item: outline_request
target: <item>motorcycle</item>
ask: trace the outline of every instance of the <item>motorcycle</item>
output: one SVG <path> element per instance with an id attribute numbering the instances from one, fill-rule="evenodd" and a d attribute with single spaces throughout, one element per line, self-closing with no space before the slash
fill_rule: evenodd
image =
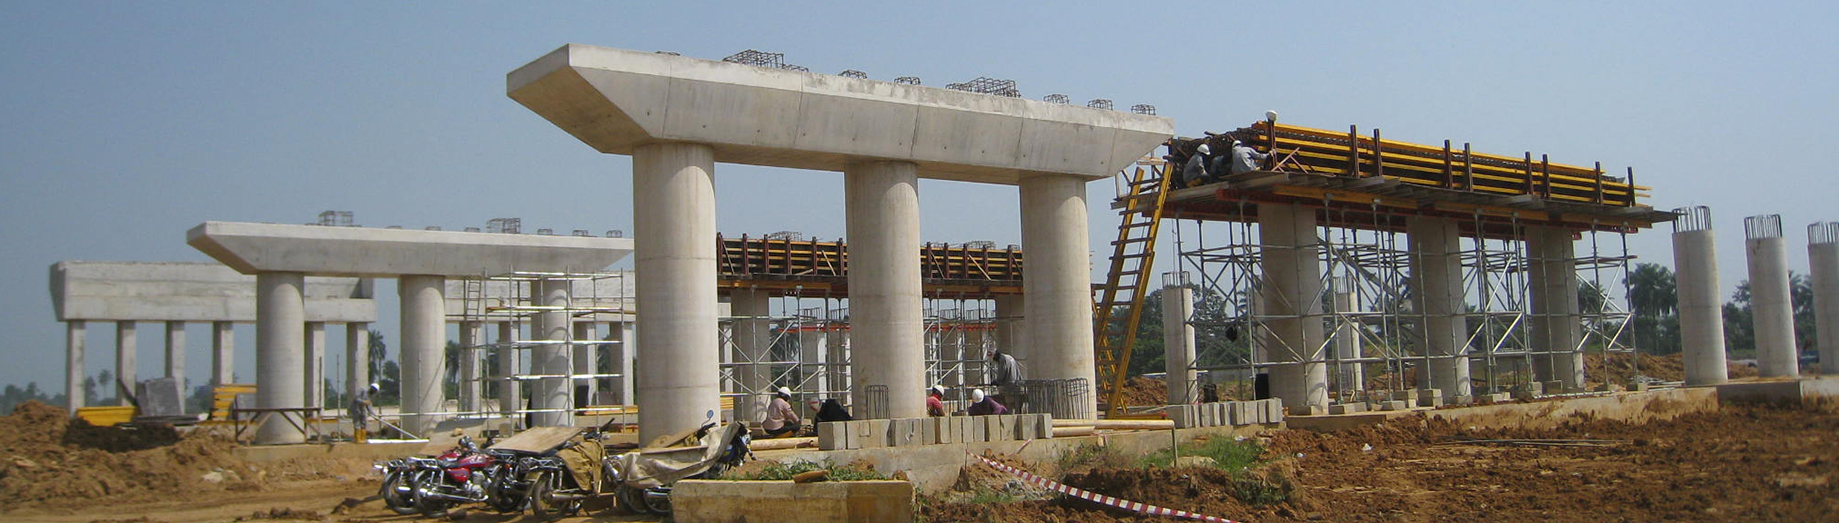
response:
<path id="1" fill-rule="evenodd" d="M 417 513 L 413 498 L 413 485 L 416 474 L 431 464 L 432 460 L 410 457 L 373 464 L 383 478 L 378 494 L 388 509 L 399 515 L 407 515 Z"/>
<path id="2" fill-rule="evenodd" d="M 576 515 L 588 501 L 611 493 L 607 488 L 611 483 L 603 435 L 596 430 L 575 436 L 551 452 L 520 458 L 517 465 L 519 481 L 517 487 L 525 494 L 530 510 L 540 518 L 547 520 Z"/>
<path id="3" fill-rule="evenodd" d="M 411 475 L 410 493 L 414 508 L 426 516 L 434 517 L 445 513 L 448 508 L 461 503 L 485 503 L 500 511 L 522 509 L 515 496 L 509 497 L 499 495 L 508 464 L 497 453 L 481 450 L 469 437 L 461 437 L 457 447 L 432 460 L 422 460 Z"/>
<path id="4" fill-rule="evenodd" d="M 667 515 L 671 512 L 670 495 L 673 483 L 685 479 L 701 479 L 718 477 L 731 468 L 741 466 L 752 454 L 750 449 L 751 437 L 744 423 L 736 422 L 718 428 L 712 420 L 687 437 L 666 446 L 638 450 L 609 459 L 606 473 L 614 485 L 619 502 L 633 512 L 656 515 Z"/>

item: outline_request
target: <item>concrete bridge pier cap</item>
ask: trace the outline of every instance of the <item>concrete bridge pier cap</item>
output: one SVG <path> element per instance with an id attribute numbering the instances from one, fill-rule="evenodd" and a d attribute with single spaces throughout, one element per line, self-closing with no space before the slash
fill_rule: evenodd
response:
<path id="1" fill-rule="evenodd" d="M 1030 264 L 1024 278 L 1027 334 L 1032 378 L 1083 378 L 1093 383 L 1089 253 L 1085 228 L 1084 183 L 1112 176 L 1173 135 L 1168 118 L 880 81 L 760 67 L 665 54 L 568 44 L 507 74 L 508 96 L 601 153 L 633 155 L 638 256 L 638 328 L 644 333 L 638 366 L 641 439 L 696 427 L 717 404 L 716 276 L 713 259 L 713 163 L 722 162 L 843 172 L 848 199 L 855 386 L 887 385 L 890 415 L 916 415 L 923 404 L 924 371 L 918 271 L 917 178 L 927 178 L 1020 186 L 1024 242 Z"/>

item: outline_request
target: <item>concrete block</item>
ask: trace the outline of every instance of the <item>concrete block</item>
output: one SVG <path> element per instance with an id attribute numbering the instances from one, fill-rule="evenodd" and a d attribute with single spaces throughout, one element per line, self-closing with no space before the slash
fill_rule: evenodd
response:
<path id="1" fill-rule="evenodd" d="M 926 418 L 903 418 L 899 419 L 889 420 L 890 430 L 890 445 L 900 447 L 918 446 L 924 444 L 923 429 Z"/>
<path id="2" fill-rule="evenodd" d="M 820 450 L 844 450 L 850 448 L 847 428 L 850 422 L 826 422 L 817 424 L 818 440 L 818 446 Z"/>
<path id="3" fill-rule="evenodd" d="M 1402 411 L 1408 409 L 1408 404 L 1403 401 L 1394 400 L 1381 403 L 1381 410 L 1388 411 Z"/>
<path id="4" fill-rule="evenodd" d="M 1259 408 L 1255 408 L 1255 402 L 1237 401 L 1228 404 L 1229 414 L 1229 424 L 1236 426 L 1240 426 L 1258 424 L 1262 418 L 1262 410 Z"/>
<path id="5" fill-rule="evenodd" d="M 1220 402 L 1217 402 L 1208 404 L 1212 414 L 1208 421 L 1208 426 L 1229 426 L 1231 418 L 1227 404 Z"/>
<path id="6" fill-rule="evenodd" d="M 1286 415 L 1305 416 L 1324 415 L 1329 411 L 1325 408 L 1320 406 L 1309 405 L 1297 406 L 1287 409 Z"/>
<path id="7" fill-rule="evenodd" d="M 986 422 L 986 441 L 992 442 L 1009 441 L 1013 440 L 1014 434 L 1010 420 L 1013 419 L 1012 415 L 1002 415 L 998 416 L 985 416 L 981 418 Z"/>
<path id="8" fill-rule="evenodd" d="M 890 436 L 891 420 L 878 419 L 864 421 L 865 426 L 861 429 L 865 432 L 858 439 L 863 449 L 883 448 L 890 445 Z"/>
<path id="9" fill-rule="evenodd" d="M 1529 382 L 1514 387 L 1512 394 L 1515 399 L 1530 399 L 1539 396 L 1544 395 L 1544 387 L 1542 383 L 1538 382 Z"/>
<path id="10" fill-rule="evenodd" d="M 1391 396 L 1391 400 L 1398 401 L 1403 401 L 1411 404 L 1415 404 L 1418 402 L 1420 395 L 1420 390 L 1412 389 L 1408 390 L 1395 391 Z"/>
<path id="11" fill-rule="evenodd" d="M 1510 393 L 1503 392 L 1501 393 L 1494 393 L 1486 395 L 1485 398 L 1488 402 L 1495 403 L 1503 403 L 1513 401 L 1513 395 Z"/>
<path id="12" fill-rule="evenodd" d="M 1204 427 L 1216 426 L 1218 422 L 1217 418 L 1218 412 L 1216 404 L 1206 403 L 1197 405 L 1197 426 Z"/>
<path id="13" fill-rule="evenodd" d="M 1550 381 L 1543 382 L 1543 388 L 1546 394 L 1560 394 L 1568 392 L 1563 381 L 1557 380 Z"/>
<path id="14" fill-rule="evenodd" d="M 1013 425 L 1013 431 L 1015 439 L 1021 441 L 1025 441 L 1037 439 L 1039 425 L 1034 420 L 1035 414 L 1027 414 L 1016 416 Z"/>
<path id="15" fill-rule="evenodd" d="M 1053 439 L 1053 422 L 1051 414 L 1044 414 L 1035 414 L 1034 422 L 1037 426 L 1037 433 L 1039 438 L 1044 439 Z"/>
<path id="16" fill-rule="evenodd" d="M 1635 383 L 1627 389 L 1632 392 L 1646 392 L 1649 388 L 1649 383 Z"/>
<path id="17" fill-rule="evenodd" d="M 1329 405 L 1328 413 L 1332 415 L 1352 414 L 1366 412 L 1368 407 L 1363 403 L 1350 403 L 1346 404 Z"/>
<path id="18" fill-rule="evenodd" d="M 1176 428 L 1191 428 L 1195 427 L 1194 417 L 1197 411 L 1197 406 L 1189 405 L 1169 405 L 1168 415 Z"/>
<path id="19" fill-rule="evenodd" d="M 1440 407 L 1444 405 L 1444 398 L 1440 389 L 1425 389 L 1420 391 L 1419 398 L 1415 405 L 1426 407 Z"/>
<path id="20" fill-rule="evenodd" d="M 871 420 L 856 420 L 847 422 L 846 436 L 848 443 L 847 449 L 858 449 L 869 448 L 872 427 Z"/>
<path id="21" fill-rule="evenodd" d="M 960 442 L 958 431 L 961 430 L 959 424 L 954 421 L 959 418 L 951 417 L 941 417 L 939 418 L 934 418 L 931 427 L 934 432 L 931 441 L 937 444 L 948 444 Z"/>
<path id="22" fill-rule="evenodd" d="M 988 417 L 978 416 L 980 417 L 968 417 L 964 420 L 970 436 L 965 441 L 969 443 L 982 443 L 990 441 L 987 429 L 989 423 L 984 419 Z"/>
<path id="23" fill-rule="evenodd" d="M 1278 398 L 1272 398 L 1262 401 L 1266 402 L 1267 408 L 1263 422 L 1267 424 L 1274 424 L 1283 422 L 1285 414 L 1285 409 L 1282 400 Z M 1309 412 L 1316 412 L 1312 410 Z"/>

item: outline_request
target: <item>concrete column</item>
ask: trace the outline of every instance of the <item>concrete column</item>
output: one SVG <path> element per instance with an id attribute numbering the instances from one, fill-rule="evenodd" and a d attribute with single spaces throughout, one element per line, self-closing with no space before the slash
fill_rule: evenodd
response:
<path id="1" fill-rule="evenodd" d="M 1821 374 L 1839 374 L 1839 222 L 1826 222 L 1809 225 L 1809 250 L 1811 285 L 1813 294 L 1816 340 L 1819 357 Z"/>
<path id="2" fill-rule="evenodd" d="M 303 298 L 304 274 L 289 272 L 257 273 L 256 322 L 257 345 L 256 350 L 256 408 L 298 408 L 305 405 L 304 382 L 301 378 L 305 368 L 304 303 Z M 272 419 L 258 429 L 254 441 L 258 444 L 283 444 L 304 442 L 306 436 L 284 420 Z"/>
<path id="3" fill-rule="evenodd" d="M 570 361 L 571 317 L 566 310 L 546 310 L 533 315 L 531 337 L 534 342 L 559 341 L 531 347 L 531 374 L 547 376 L 565 376 L 573 370 Z M 541 411 L 564 409 L 554 412 L 536 412 L 531 416 L 533 426 L 572 426 L 572 412 L 567 410 L 571 405 L 571 387 L 567 377 L 544 377 L 535 381 L 531 394 L 531 409 Z M 570 283 L 564 280 L 540 280 L 532 283 L 533 305 L 559 308 L 568 306 L 570 301 Z"/>
<path id="4" fill-rule="evenodd" d="M 226 321 L 212 322 L 212 386 L 218 386 L 234 382 L 234 323 Z"/>
<path id="5" fill-rule="evenodd" d="M 369 370 L 369 352 L 370 336 L 368 323 L 356 322 L 346 324 L 346 354 L 345 363 L 346 373 L 344 387 L 346 398 L 345 405 L 349 404 L 352 399 L 372 382 Z"/>
<path id="6" fill-rule="evenodd" d="M 1085 379 L 1090 389 L 1081 413 L 1062 413 L 1096 417 L 1098 383 L 1095 377 L 1092 288 L 1085 181 L 1073 176 L 1043 175 L 1022 179 L 1019 184 L 1023 249 L 1027 262 L 1024 278 L 1029 377 L 1041 379 Z"/>
<path id="7" fill-rule="evenodd" d="M 1196 330 L 1188 321 L 1194 310 L 1193 293 L 1187 272 L 1164 273 L 1164 286 L 1161 294 L 1167 392 L 1169 405 L 1185 405 L 1194 403 L 1197 399 L 1197 372 L 1192 369 L 1196 354 Z"/>
<path id="8" fill-rule="evenodd" d="M 572 339 L 578 343 L 572 347 L 572 362 L 574 375 L 592 375 L 599 374 L 597 362 L 598 345 L 592 343 L 599 339 L 595 321 L 575 321 Z M 597 379 L 585 378 L 572 381 L 569 387 L 573 391 L 584 393 L 583 401 L 576 401 L 576 407 L 583 407 L 594 404 L 596 394 L 598 390 Z"/>
<path id="9" fill-rule="evenodd" d="M 998 296 L 994 298 L 994 307 L 997 318 L 993 335 L 995 349 L 1012 356 L 1026 368 L 1028 364 L 1026 322 L 1024 315 L 1026 311 L 1026 300 L 1024 296 Z M 988 353 L 977 355 L 986 363 L 975 367 L 980 371 L 974 383 L 987 385 L 993 376 L 987 375 Z"/>
<path id="10" fill-rule="evenodd" d="M 1794 333 L 1793 316 L 1785 241 L 1782 235 L 1779 215 L 1762 215 L 1745 218 L 1749 280 L 1758 373 L 1762 377 L 1798 377 L 1798 352 Z"/>
<path id="11" fill-rule="evenodd" d="M 78 408 L 86 406 L 84 383 L 87 376 L 84 358 L 86 339 L 86 323 L 82 320 L 71 320 L 66 322 L 67 346 L 66 371 L 66 394 L 67 398 L 66 407 L 69 414 L 74 416 Z"/>
<path id="12" fill-rule="evenodd" d="M 1578 280 L 1575 268 L 1574 241 L 1570 230 L 1552 227 L 1528 227 L 1527 232 L 1527 248 L 1530 258 L 1528 279 L 1533 319 L 1531 334 L 1534 351 L 1557 352 L 1536 357 L 1534 375 L 1542 381 L 1562 381 L 1569 390 L 1582 389 L 1584 371 L 1583 354 L 1579 349 L 1581 338 L 1581 322 L 1578 298 Z M 1562 392 L 1547 389 L 1547 393 Z"/>
<path id="13" fill-rule="evenodd" d="M 770 323 L 766 318 L 769 314 L 770 293 L 764 291 L 750 290 L 736 290 L 731 292 L 731 313 L 736 319 L 733 324 L 733 337 L 735 353 L 732 360 L 740 365 L 733 367 L 733 375 L 739 386 L 737 392 L 744 394 L 735 400 L 733 417 L 752 426 L 764 420 L 766 416 L 766 407 L 771 397 L 767 391 L 770 387 L 771 369 L 766 365 L 752 363 L 766 360 L 771 342 Z"/>
<path id="14" fill-rule="evenodd" d="M 1362 358 L 1363 341 L 1360 324 L 1352 322 L 1342 322 L 1337 327 L 1337 332 L 1334 339 L 1335 358 L 1345 361 Z M 1353 284 L 1346 278 L 1335 278 L 1334 298 L 1334 307 L 1337 312 L 1346 313 L 1359 312 L 1360 306 L 1357 302 Z M 1337 382 L 1344 391 L 1364 391 L 1364 363 L 1343 363 L 1337 371 Z"/>
<path id="15" fill-rule="evenodd" d="M 305 339 L 303 343 L 305 354 L 305 364 L 302 376 L 306 400 L 305 406 L 325 407 L 325 388 L 324 365 L 326 343 L 325 326 L 324 322 L 307 322 L 304 328 Z"/>
<path id="16" fill-rule="evenodd" d="M 1412 282 L 1415 288 L 1412 294 L 1414 311 L 1422 316 L 1419 327 L 1423 344 L 1421 348 L 1429 357 L 1427 387 L 1440 389 L 1445 399 L 1457 404 L 1467 403 L 1471 397 L 1470 363 L 1467 357 L 1467 332 L 1463 306 L 1465 302 L 1460 246 L 1461 235 L 1457 222 L 1448 219 L 1413 217 L 1407 220 Z"/>
<path id="17" fill-rule="evenodd" d="M 715 206 L 713 180 L 714 149 L 704 144 L 662 143 L 640 146 L 633 151 L 636 290 L 637 321 L 645 346 L 640 348 L 636 380 L 641 442 L 699 426 L 712 414 L 719 416 L 718 328 L 715 251 Z"/>
<path id="18" fill-rule="evenodd" d="M 480 357 L 482 353 L 478 347 L 484 344 L 484 325 L 482 321 L 460 321 L 459 330 L 459 344 L 461 348 L 457 363 L 459 375 L 458 393 L 459 409 L 466 412 L 477 412 L 482 410 L 482 390 Z"/>
<path id="19" fill-rule="evenodd" d="M 520 339 L 518 322 L 512 321 L 498 321 L 497 333 L 499 346 L 496 350 L 499 373 L 492 377 L 497 378 L 500 412 L 512 418 L 515 424 L 521 425 L 522 416 L 513 414 L 524 408 L 521 382 L 513 380 L 505 379 L 521 373 L 521 351 L 512 345 Z"/>
<path id="20" fill-rule="evenodd" d="M 608 350 L 614 351 L 609 359 L 612 367 L 609 371 L 620 376 L 610 379 L 612 400 L 616 405 L 633 405 L 636 400 L 633 394 L 634 379 L 633 374 L 637 343 L 634 323 L 628 321 L 612 323 L 607 339 L 616 343 L 608 345 Z"/>
<path id="21" fill-rule="evenodd" d="M 176 379 L 182 394 L 188 394 L 185 379 L 185 322 L 179 321 L 166 321 L 165 326 L 165 342 L 164 377 Z"/>
<path id="22" fill-rule="evenodd" d="M 117 406 L 131 406 L 128 396 L 134 394 L 137 381 L 137 352 L 136 323 L 132 321 L 117 321 L 116 355 L 115 384 L 102 384 L 105 389 L 116 391 Z"/>
<path id="23" fill-rule="evenodd" d="M 832 395 L 845 405 L 852 405 L 852 392 L 854 388 L 853 364 L 850 359 L 848 331 L 836 324 L 832 324 L 824 331 L 827 368 L 831 387 L 838 392 Z"/>
<path id="24" fill-rule="evenodd" d="M 832 389 L 830 377 L 827 372 L 827 368 L 825 354 L 827 350 L 827 338 L 822 330 L 807 327 L 798 331 L 799 358 L 802 374 L 808 376 L 816 373 L 816 377 L 807 383 L 821 393 L 823 398 L 833 397 L 830 393 Z"/>
<path id="25" fill-rule="evenodd" d="M 1686 386 L 1718 385 L 1729 381 L 1721 305 L 1721 289 L 1719 283 L 1715 239 L 1708 208 L 1693 207 L 1675 210 L 1681 214 L 1674 222 L 1673 243 L 1676 277 L 1677 308 L 1681 333 Z"/>
<path id="26" fill-rule="evenodd" d="M 1322 287 L 1317 238 L 1317 220 L 1314 209 L 1292 204 L 1258 204 L 1258 213 L 1262 251 L 1261 269 L 1264 275 L 1262 291 L 1267 318 L 1264 323 L 1273 334 L 1267 352 L 1271 362 L 1276 363 L 1269 371 L 1272 395 L 1282 399 L 1286 407 L 1296 412 L 1325 412 L 1328 402 L 1325 358 L 1323 354 Z"/>
<path id="27" fill-rule="evenodd" d="M 862 342 L 862 351 L 855 355 L 855 383 L 860 392 L 874 386 L 887 386 L 887 416 L 894 418 L 925 417 L 925 372 L 924 331 L 921 293 L 919 219 L 916 164 L 905 162 L 854 163 L 845 171 L 851 327 L 853 340 Z"/>
<path id="28" fill-rule="evenodd" d="M 423 415 L 440 411 L 444 402 L 442 383 L 445 365 L 444 347 L 446 339 L 445 318 L 444 277 L 428 275 L 401 275 L 398 284 L 400 299 L 400 388 L 403 428 L 418 437 L 427 437 L 438 420 L 436 415 Z"/>

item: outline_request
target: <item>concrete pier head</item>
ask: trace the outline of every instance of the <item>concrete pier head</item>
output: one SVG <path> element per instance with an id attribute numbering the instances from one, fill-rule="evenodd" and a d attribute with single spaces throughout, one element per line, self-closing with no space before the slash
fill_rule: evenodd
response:
<path id="1" fill-rule="evenodd" d="M 1706 206 L 1677 209 L 1672 238 L 1684 367 L 1687 386 L 1717 385 L 1728 381 L 1728 373 L 1714 232 L 1711 226 L 1710 211 Z"/>
<path id="2" fill-rule="evenodd" d="M 1093 379 L 1089 281 L 1083 183 L 1111 176 L 1172 136 L 1172 122 L 1167 118 L 912 85 L 754 66 L 673 55 L 568 44 L 506 75 L 508 96 L 601 153 L 633 155 L 640 289 L 637 306 L 644 338 L 639 360 L 641 439 L 695 427 L 716 404 L 714 283 L 712 163 L 723 162 L 844 172 L 850 201 L 851 294 L 858 388 L 885 381 L 894 413 L 922 408 L 923 365 L 870 369 L 880 355 L 918 362 L 923 334 L 918 319 L 918 279 L 904 276 L 918 246 L 914 178 L 928 178 L 1023 186 L 1024 243 L 1030 260 L 1024 286 L 1050 294 L 1027 299 L 1033 377 Z M 900 271 L 873 279 L 888 287 L 862 289 L 854 272 Z M 895 209 L 857 209 L 856 194 L 869 194 Z M 889 249 L 889 261 L 864 268 L 864 254 Z M 887 230 L 861 231 L 857 219 L 884 222 Z M 912 332 L 870 335 L 877 328 L 904 329 L 911 314 Z"/>
<path id="3" fill-rule="evenodd" d="M 1793 315 L 1786 251 L 1779 215 L 1759 215 L 1745 218 L 1746 245 L 1758 373 L 1763 377 L 1798 377 L 1798 351 L 1794 334 Z"/>

